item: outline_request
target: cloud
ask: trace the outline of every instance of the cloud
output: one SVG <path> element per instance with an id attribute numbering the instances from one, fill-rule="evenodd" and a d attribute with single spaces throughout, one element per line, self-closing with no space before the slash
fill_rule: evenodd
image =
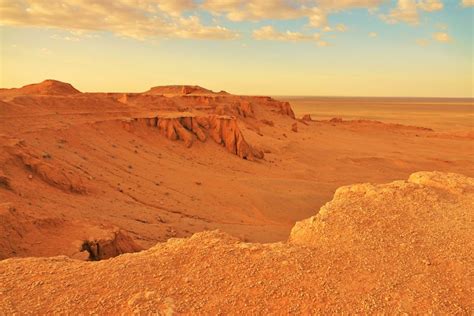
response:
<path id="1" fill-rule="evenodd" d="M 275 30 L 273 26 L 265 26 L 253 31 L 253 38 L 257 40 L 285 41 L 309 41 L 314 40 L 316 41 L 320 39 L 320 34 L 315 34 L 309 35 L 298 32 L 290 32 L 292 31 L 280 32 Z"/>
<path id="2" fill-rule="evenodd" d="M 381 18 L 387 22 L 387 23 L 392 24 L 400 22 L 404 22 L 410 24 L 415 25 L 419 24 L 419 10 L 430 12 L 437 11 L 443 9 L 443 3 L 439 0 L 398 0 L 397 7 L 391 10 L 388 15 L 381 15 Z"/>
<path id="3" fill-rule="evenodd" d="M 418 7 L 423 10 L 428 12 L 439 11 L 437 10 L 442 10 L 444 6 L 442 2 L 439 0 L 423 0 L 418 3 Z"/>
<path id="4" fill-rule="evenodd" d="M 392 24 L 397 23 L 401 21 L 411 24 L 419 24 L 419 18 L 416 1 L 412 0 L 398 0 L 397 7 L 391 10 L 387 16 L 383 15 L 382 18 L 388 23 Z"/>
<path id="5" fill-rule="evenodd" d="M 322 9 L 315 7 L 316 8 L 312 8 L 308 15 L 309 21 L 309 25 L 313 27 L 318 28 L 327 25 L 327 15 L 326 11 L 323 11 Z"/>
<path id="6" fill-rule="evenodd" d="M 467 7 L 474 6 L 474 0 L 462 0 L 461 3 L 462 6 Z"/>
<path id="7" fill-rule="evenodd" d="M 374 38 L 378 36 L 379 35 L 375 32 L 369 32 L 368 35 L 369 37 Z"/>
<path id="8" fill-rule="evenodd" d="M 361 8 L 374 9 L 385 1 L 382 0 L 340 0 L 336 1 L 332 0 L 316 0 L 316 4 L 328 10 L 334 11 L 350 9 L 355 8 Z"/>
<path id="9" fill-rule="evenodd" d="M 111 1 L 75 0 L 0 0 L 1 25 L 48 28 L 68 31 L 72 34 L 98 34 L 98 32 L 109 32 L 121 37 L 128 37 L 142 40 L 154 38 L 216 39 L 221 40 L 238 38 L 240 33 L 218 24 L 224 18 L 233 21 L 255 21 L 260 22 L 268 20 L 285 21 L 297 19 L 306 21 L 308 27 L 317 28 L 327 32 L 344 32 L 349 29 L 343 22 L 334 26 L 328 24 L 328 16 L 356 8 L 366 9 L 372 14 L 378 10 L 381 4 L 389 2 L 388 0 L 222 0 L 117 0 Z M 421 11 L 431 12 L 443 9 L 442 0 L 397 0 L 397 5 L 380 18 L 389 23 L 403 22 L 415 25 L 419 23 Z M 280 32 L 264 28 L 254 31 L 254 36 L 269 39 L 291 41 L 314 40 L 314 36 L 298 32 Z M 65 36 L 58 35 L 54 38 L 72 41 L 83 38 L 77 35 Z M 209 23 L 203 23 L 198 16 L 203 13 L 210 13 L 212 16 Z M 472 6 L 474 0 L 461 0 L 464 6 Z"/>
<path id="10" fill-rule="evenodd" d="M 95 1 L 85 0 L 0 0 L 0 15 L 2 19 L 1 23 L 5 25 L 42 27 L 80 31 L 108 31 L 120 36 L 142 39 L 153 37 L 170 37 L 208 39 L 229 39 L 237 37 L 236 33 L 218 25 L 210 26 L 203 25 L 197 16 L 182 17 L 182 13 L 197 7 L 192 0 L 137 0 Z"/>
<path id="11" fill-rule="evenodd" d="M 323 27 L 327 25 L 327 15 L 336 12 L 356 8 L 364 8 L 372 10 L 385 1 L 383 0 L 340 0 L 336 1 L 332 0 L 294 0 L 292 1 L 284 0 L 204 0 L 200 8 L 207 10 L 213 14 L 226 16 L 230 21 L 259 21 L 271 19 L 276 20 L 286 20 L 307 18 L 309 26 L 317 28 Z"/>
<path id="12" fill-rule="evenodd" d="M 62 40 L 74 42 L 77 42 L 81 40 L 79 37 L 66 35 L 65 36 L 57 34 L 54 34 L 50 36 L 50 38 L 58 40 Z"/>
<path id="13" fill-rule="evenodd" d="M 259 0 L 205 0 L 201 6 L 203 8 L 215 14 L 224 14 L 230 21 L 243 21 L 248 20 L 257 21 L 267 19 L 288 20 L 303 17 L 307 11 L 306 7 L 302 4 L 307 1 L 302 0 L 298 1 L 272 0 L 267 0 L 263 1 Z"/>
<path id="14" fill-rule="evenodd" d="M 451 39 L 448 33 L 444 32 L 438 32 L 433 34 L 433 39 L 439 42 L 446 43 L 451 41 Z"/>
<path id="15" fill-rule="evenodd" d="M 335 31 L 342 32 L 346 32 L 348 29 L 346 25 L 344 24 L 337 24 L 334 28 L 328 25 L 324 26 L 322 29 L 323 32 L 331 32 Z"/>

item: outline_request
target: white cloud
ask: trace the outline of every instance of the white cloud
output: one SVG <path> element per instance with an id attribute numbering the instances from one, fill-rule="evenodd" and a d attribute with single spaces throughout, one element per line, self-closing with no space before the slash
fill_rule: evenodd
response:
<path id="1" fill-rule="evenodd" d="M 419 24 L 419 18 L 416 1 L 412 0 L 398 0 L 397 7 L 391 10 L 388 15 L 383 15 L 382 17 L 386 22 L 391 24 L 396 23 L 402 21 L 411 24 Z"/>
<path id="2" fill-rule="evenodd" d="M 44 27 L 87 32 L 88 31 L 108 31 L 120 36 L 142 39 L 152 37 L 168 37 L 222 39 L 236 38 L 237 33 L 216 25 L 210 26 L 203 25 L 196 16 L 182 17 L 181 12 L 192 9 L 196 6 L 192 0 L 164 0 L 159 1 L 151 0 L 125 0 L 103 1 L 77 0 L 0 0 L 0 15 L 2 19 L 2 24 L 8 25 Z"/>
<path id="3" fill-rule="evenodd" d="M 79 37 L 71 36 L 66 35 L 66 36 L 61 35 L 57 34 L 54 34 L 50 36 L 50 38 L 58 40 L 63 40 L 68 41 L 77 42 L 81 40 Z"/>
<path id="4" fill-rule="evenodd" d="M 419 24 L 419 10 L 430 12 L 437 11 L 443 9 L 443 3 L 439 0 L 397 0 L 397 7 L 391 10 L 388 15 L 381 15 L 381 18 L 388 23 L 392 24 L 400 22 L 405 22 L 409 24 L 415 25 Z"/>
<path id="5" fill-rule="evenodd" d="M 444 5 L 443 4 L 440 0 L 420 0 L 418 4 L 419 8 L 425 11 L 431 12 L 436 11 L 443 9 Z"/>
<path id="6" fill-rule="evenodd" d="M 280 32 L 275 30 L 273 26 L 265 26 L 253 31 L 253 38 L 257 40 L 285 41 L 302 41 L 319 40 L 320 36 L 319 34 L 315 34 L 309 35 L 298 32 L 290 32 L 292 31 Z"/>
<path id="7" fill-rule="evenodd" d="M 324 26 L 322 29 L 323 32 L 331 32 L 335 31 L 342 32 L 346 32 L 348 29 L 346 25 L 344 24 L 337 24 L 334 28 L 328 25 Z"/>
<path id="8" fill-rule="evenodd" d="M 356 8 L 364 8 L 372 10 L 385 1 L 383 0 L 340 0 L 336 1 L 332 0 L 295 0 L 291 1 L 285 0 L 204 0 L 201 7 L 216 15 L 224 15 L 229 19 L 233 21 L 258 21 L 270 19 L 279 20 L 287 20 L 303 18 L 307 18 L 310 26 L 317 28 L 323 27 L 327 25 L 327 15 L 336 12 Z"/>
<path id="9" fill-rule="evenodd" d="M 315 7 L 310 10 L 309 15 L 309 25 L 313 27 L 318 28 L 326 25 L 327 23 L 327 13 L 319 8 Z"/>
<path id="10" fill-rule="evenodd" d="M 285 20 L 299 18 L 305 15 L 306 8 L 303 4 L 304 1 L 267 0 L 263 1 L 259 0 L 205 0 L 202 5 L 203 8 L 215 14 L 224 14 L 229 20 L 236 21 L 252 20 L 255 21 L 266 19 L 272 19 Z"/>
<path id="11" fill-rule="evenodd" d="M 68 31 L 70 35 L 54 35 L 53 38 L 71 41 L 82 39 L 82 34 L 99 34 L 99 32 L 110 32 L 118 36 L 139 39 L 157 38 L 234 39 L 239 37 L 239 33 L 222 26 L 217 22 L 226 19 L 233 21 L 253 21 L 305 19 L 309 27 L 318 28 L 325 32 L 345 32 L 349 28 L 344 24 L 328 25 L 328 16 L 346 10 L 357 8 L 367 9 L 373 15 L 381 5 L 389 0 L 214 0 L 113 0 L 108 1 L 78 0 L 0 0 L 0 8 L 1 24 L 7 25 L 49 28 Z M 443 9 L 442 0 L 397 0 L 397 6 L 381 17 L 388 23 L 404 22 L 415 25 L 419 23 L 421 11 L 431 12 Z M 254 37 L 265 37 L 289 41 L 314 40 L 314 36 L 298 32 L 279 32 L 263 28 L 254 32 Z M 198 16 L 203 11 L 212 14 L 211 22 L 203 23 Z M 460 0 L 464 6 L 472 6 L 474 0 Z"/>
<path id="12" fill-rule="evenodd" d="M 451 41 L 451 39 L 448 33 L 444 32 L 438 32 L 433 34 L 433 39 L 439 42 L 446 43 Z"/>

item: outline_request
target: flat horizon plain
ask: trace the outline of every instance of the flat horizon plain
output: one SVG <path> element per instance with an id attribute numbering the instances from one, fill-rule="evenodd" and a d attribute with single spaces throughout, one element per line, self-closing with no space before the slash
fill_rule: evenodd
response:
<path id="1" fill-rule="evenodd" d="M 443 98 L 399 97 L 349 97 L 315 96 L 272 96 L 278 100 L 290 102 L 297 117 L 301 117 L 305 114 L 310 114 L 313 118 L 318 120 L 339 117 L 345 120 L 375 120 L 390 123 L 410 125 L 431 128 L 437 131 L 444 131 L 465 132 L 474 128 L 474 98 Z"/>

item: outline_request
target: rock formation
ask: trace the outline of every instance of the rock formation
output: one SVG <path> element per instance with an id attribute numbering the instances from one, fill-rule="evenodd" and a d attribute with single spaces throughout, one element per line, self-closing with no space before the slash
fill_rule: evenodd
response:
<path id="1" fill-rule="evenodd" d="M 216 143 L 225 147 L 227 151 L 236 155 L 244 159 L 252 160 L 256 158 L 261 160 L 264 156 L 263 152 L 249 145 L 245 140 L 242 133 L 239 128 L 235 117 L 216 115 L 196 116 L 190 113 L 177 113 L 148 118 L 137 118 L 124 122 L 125 129 L 132 130 L 134 125 L 144 124 L 145 126 L 157 128 L 160 134 L 169 139 L 174 141 L 179 140 L 183 141 L 187 147 L 191 147 L 196 138 L 204 143 L 208 137 L 212 138 Z"/>
<path id="2" fill-rule="evenodd" d="M 38 156 L 32 153 L 22 146 L 20 145 L 10 149 L 14 157 L 19 160 L 26 170 L 30 172 L 30 179 L 36 177 L 48 184 L 61 190 L 68 192 L 80 194 L 87 194 L 87 189 L 81 176 L 73 171 L 68 172 L 56 164 L 52 164 L 42 159 L 38 158 Z"/>
<path id="3" fill-rule="evenodd" d="M 298 125 L 296 122 L 292 124 L 291 129 L 293 132 L 298 132 Z"/>
<path id="4" fill-rule="evenodd" d="M 117 256 L 121 254 L 135 252 L 143 250 L 140 246 L 136 244 L 130 236 L 120 229 L 116 229 L 111 231 L 104 231 L 104 235 L 100 237 L 93 237 L 83 242 L 80 251 L 88 253 L 88 260 L 93 261 L 103 260 Z"/>
<path id="5" fill-rule="evenodd" d="M 81 92 L 73 87 L 71 84 L 58 81 L 54 80 L 46 80 L 37 84 L 33 84 L 27 85 L 17 89 L 8 89 L 6 92 L 24 95 L 69 95 L 80 94 Z"/>
<path id="6" fill-rule="evenodd" d="M 333 118 L 332 118 L 328 121 L 331 123 L 342 123 L 343 121 L 343 119 L 339 117 L 335 117 Z"/>
<path id="7" fill-rule="evenodd" d="M 305 121 L 312 121 L 312 118 L 310 114 L 305 114 L 304 116 L 303 114 L 302 120 Z"/>
<path id="8" fill-rule="evenodd" d="M 154 87 L 149 90 L 145 92 L 145 94 L 166 95 L 177 95 L 200 94 L 216 94 L 212 91 L 199 86 L 183 85 L 170 85 L 168 86 L 160 86 Z"/>
<path id="9" fill-rule="evenodd" d="M 360 184 L 342 187 L 337 190 L 332 201 L 323 206 L 317 215 L 297 223 L 292 230 L 289 239 L 289 243 L 308 246 L 327 251 L 331 249 L 342 256 L 352 265 L 350 273 L 354 276 L 365 271 L 371 271 L 372 284 L 394 284 L 395 280 L 404 276 L 420 274 L 418 282 L 423 282 L 428 289 L 430 286 L 439 287 L 436 283 L 448 282 L 453 287 L 463 284 L 473 262 L 470 253 L 474 250 L 472 242 L 474 211 L 474 179 L 453 173 L 429 172 L 419 172 L 411 175 L 407 181 L 397 181 L 384 185 Z M 386 295 L 392 292 L 386 291 Z"/>

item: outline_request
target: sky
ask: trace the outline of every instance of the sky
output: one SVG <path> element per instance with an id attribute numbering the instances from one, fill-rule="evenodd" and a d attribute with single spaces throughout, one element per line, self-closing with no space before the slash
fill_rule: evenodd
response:
<path id="1" fill-rule="evenodd" d="M 217 91 L 224 90 L 237 94 L 270 95 L 352 96 L 473 97 L 473 0 L 192 0 L 0 0 L 0 88 L 17 87 L 50 79 L 68 82 L 84 92 L 140 92 L 159 85 L 184 84 L 198 85 Z"/>

